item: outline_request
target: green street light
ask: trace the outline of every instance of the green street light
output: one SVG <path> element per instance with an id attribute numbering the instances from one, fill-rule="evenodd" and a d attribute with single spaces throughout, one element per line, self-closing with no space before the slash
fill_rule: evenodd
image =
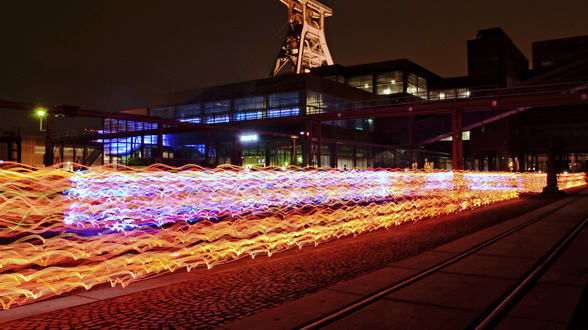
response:
<path id="1" fill-rule="evenodd" d="M 39 116 L 40 122 L 40 131 L 44 131 L 43 128 L 43 123 L 42 125 L 43 117 L 44 117 L 48 114 L 47 113 L 46 109 L 42 107 L 35 108 L 37 116 Z"/>

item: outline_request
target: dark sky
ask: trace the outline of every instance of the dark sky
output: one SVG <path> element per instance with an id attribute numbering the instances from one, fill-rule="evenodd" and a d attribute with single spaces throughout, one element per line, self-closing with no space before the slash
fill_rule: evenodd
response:
<path id="1" fill-rule="evenodd" d="M 0 3 L 0 100 L 34 103 L 77 105 L 91 110 L 114 111 L 146 106 L 150 96 L 177 91 L 218 85 L 267 77 L 284 38 L 287 8 L 277 0 L 157 1 L 108 0 L 96 1 L 45 1 L 19 0 Z M 349 65 L 406 58 L 444 77 L 467 75 L 466 41 L 475 38 L 478 30 L 501 26 L 531 62 L 531 42 L 583 35 L 588 35 L 588 1 L 582 0 L 496 0 L 492 1 L 466 0 L 439 1 L 435 0 L 407 1 L 375 0 L 322 0 L 334 10 L 334 15 L 327 19 L 326 34 L 329 47 L 335 63 Z M 5 110 L 0 110 L 0 128 L 28 125 L 18 121 Z"/>

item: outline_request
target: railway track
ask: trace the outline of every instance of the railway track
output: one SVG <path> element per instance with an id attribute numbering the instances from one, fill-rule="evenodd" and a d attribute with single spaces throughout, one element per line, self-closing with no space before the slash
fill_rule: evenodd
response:
<path id="1" fill-rule="evenodd" d="M 567 225 L 566 232 L 562 235 L 554 235 L 543 243 L 551 245 L 541 256 L 533 255 L 535 262 L 505 290 L 493 294 L 494 298 L 490 299 L 484 298 L 486 307 L 482 310 L 474 308 L 470 310 L 466 307 L 457 307 L 464 310 L 464 314 L 468 314 L 470 321 L 466 321 L 467 317 L 459 324 L 469 329 L 483 329 L 496 327 L 524 298 L 539 279 L 569 245 L 588 222 L 588 208 L 583 207 L 581 211 L 574 211 L 579 204 L 586 204 L 588 195 L 584 194 L 568 198 L 520 223 L 449 258 L 367 295 L 342 307 L 314 319 L 297 328 L 299 329 L 352 328 L 351 324 L 358 325 L 359 320 L 369 318 L 374 325 L 389 325 L 395 321 L 376 319 L 385 315 L 374 311 L 379 309 L 372 306 L 383 300 L 390 300 L 431 305 L 437 304 L 435 302 L 406 299 L 410 294 L 411 290 L 418 295 L 422 288 L 411 289 L 426 279 L 429 283 L 437 282 L 436 277 L 442 278 L 441 274 L 453 273 L 450 267 L 479 255 L 493 255 L 488 249 L 501 249 L 499 246 L 508 239 L 516 235 L 528 237 L 525 231 L 531 233 L 535 231 L 534 227 L 540 227 L 549 222 L 556 222 L 564 217 Z M 493 280 L 496 275 L 488 274 L 476 274 L 478 278 L 486 277 Z M 450 307 L 451 303 L 447 304 L 439 300 L 438 305 L 443 308 Z M 477 311 L 478 315 L 472 319 L 472 311 Z M 456 295 L 460 295 L 459 288 L 455 288 Z M 456 323 L 446 323 L 452 328 Z M 491 287 L 493 281 L 488 281 L 487 285 Z M 444 324 L 440 323 L 438 328 L 444 328 Z M 408 323 L 403 323 L 405 328 Z"/>
<path id="2" fill-rule="evenodd" d="M 413 257 L 395 262 L 382 269 L 355 279 L 338 283 L 318 292 L 280 306 L 222 326 L 222 329 L 341 329 L 373 328 L 378 329 L 420 329 L 561 328 L 580 329 L 588 321 L 582 316 L 588 312 L 588 259 L 584 256 L 588 248 L 588 195 L 586 189 L 568 192 L 567 197 L 520 216 Z"/>

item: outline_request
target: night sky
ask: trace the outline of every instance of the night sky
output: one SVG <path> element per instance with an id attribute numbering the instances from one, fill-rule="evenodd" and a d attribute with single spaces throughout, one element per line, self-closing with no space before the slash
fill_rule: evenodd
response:
<path id="1" fill-rule="evenodd" d="M 147 106 L 149 97 L 171 92 L 264 78 L 269 75 L 286 33 L 287 7 L 277 0 L 174 1 L 35 1 L 3 1 L 0 5 L 0 100 L 46 104 L 70 104 L 93 110 L 114 111 Z M 588 1 L 582 0 L 497 0 L 493 1 L 465 0 L 441 1 L 435 0 L 407 1 L 373 0 L 322 0 L 335 12 L 326 22 L 327 43 L 336 64 L 350 65 L 406 58 L 444 77 L 467 75 L 467 40 L 475 39 L 478 30 L 501 26 L 531 62 L 531 42 L 584 35 L 588 35 Z M 39 126 L 31 118 L 19 119 L 8 110 L 0 110 L 0 128 L 5 131 L 17 126 L 26 132 Z"/>

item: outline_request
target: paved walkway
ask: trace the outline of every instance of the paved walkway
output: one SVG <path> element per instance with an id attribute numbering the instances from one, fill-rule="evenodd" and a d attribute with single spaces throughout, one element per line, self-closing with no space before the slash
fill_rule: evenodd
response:
<path id="1" fill-rule="evenodd" d="M 526 228 L 493 244 L 425 279 L 387 295 L 382 299 L 355 313 L 328 325 L 326 329 L 464 329 L 520 278 L 569 231 L 588 215 L 588 197 L 582 197 L 578 201 Z M 293 329 L 308 323 L 324 314 L 341 308 L 359 299 L 448 259 L 480 243 L 522 223 L 555 206 L 550 205 L 544 208 L 463 238 L 412 258 L 393 263 L 385 268 L 353 280 L 340 283 L 304 298 L 223 326 L 222 329 Z M 588 296 L 588 225 L 580 233 L 531 290 L 499 324 L 498 329 L 567 329 L 583 295 Z M 586 319 L 577 321 L 573 326 L 580 328 L 586 325 Z M 588 309 L 584 301 L 583 310 L 579 315 L 588 315 Z M 566 203 L 567 198 L 555 204 Z"/>

